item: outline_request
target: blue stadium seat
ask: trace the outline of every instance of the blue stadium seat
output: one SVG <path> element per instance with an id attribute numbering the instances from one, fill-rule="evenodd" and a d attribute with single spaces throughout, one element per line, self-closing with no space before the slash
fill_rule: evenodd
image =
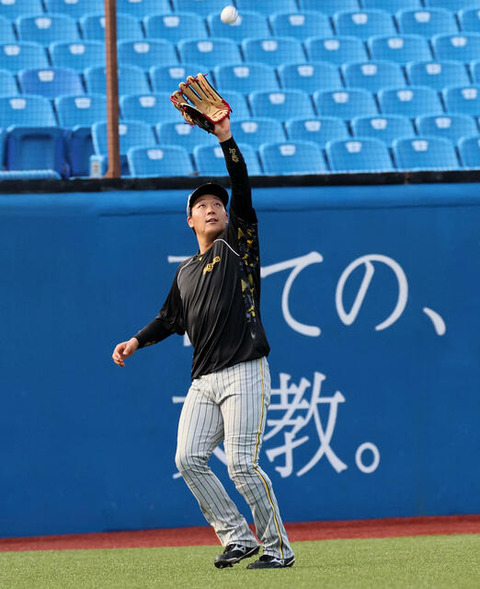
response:
<path id="1" fill-rule="evenodd" d="M 381 140 L 385 145 L 391 145 L 394 140 L 401 138 L 411 137 L 415 136 L 415 131 L 411 119 L 407 117 L 398 115 L 375 115 L 377 116 L 356 117 L 350 122 L 354 137 L 369 137 Z"/>
<path id="2" fill-rule="evenodd" d="M 252 115 L 249 105 L 247 101 L 247 96 L 239 92 L 229 90 L 227 91 L 222 91 L 222 95 L 224 99 L 228 102 L 232 109 L 235 118 L 239 120 L 244 119 L 250 118 Z"/>
<path id="3" fill-rule="evenodd" d="M 16 43 L 16 37 L 12 26 L 12 22 L 8 19 L 0 15 L 0 38 L 2 43 Z"/>
<path id="4" fill-rule="evenodd" d="M 409 86 L 411 87 L 396 89 L 386 89 L 378 92 L 378 99 L 380 107 L 380 111 L 384 114 L 395 114 L 413 118 L 425 114 L 440 114 L 444 112 L 440 97 L 434 89 L 423 86 Z"/>
<path id="5" fill-rule="evenodd" d="M 135 177 L 157 177 L 188 176 L 194 173 L 193 165 L 186 150 L 181 147 L 172 145 L 166 146 L 144 147 L 138 147 L 130 148 L 127 153 L 128 163 L 131 175 Z"/>
<path id="6" fill-rule="evenodd" d="M 85 93 L 79 73 L 72 69 L 64 68 L 54 68 L 42 69 L 28 69 L 20 71 L 18 75 L 19 84 L 22 92 L 26 94 L 34 94 L 44 96 L 48 98 L 54 98 L 63 94 L 77 95 Z"/>
<path id="7" fill-rule="evenodd" d="M 7 128 L 12 125 L 29 127 L 46 126 L 56 126 L 57 122 L 51 102 L 47 98 L 39 96 L 21 95 L 11 97 L 0 97 L 0 128 Z"/>
<path id="8" fill-rule="evenodd" d="M 283 142 L 287 140 L 285 132 L 281 122 L 275 119 L 263 117 L 243 120 L 232 120 L 231 125 L 232 133 L 238 143 L 248 144 L 258 149 L 261 144 L 267 142 Z"/>
<path id="9" fill-rule="evenodd" d="M 332 15 L 338 11 L 351 11 L 360 9 L 360 5 L 358 0 L 321 0 L 321 11 L 325 14 Z M 308 10 L 319 10 L 319 0 L 299 0 L 299 7 L 301 11 Z"/>
<path id="10" fill-rule="evenodd" d="M 455 114 L 451 115 L 440 115 L 442 116 L 428 115 L 418 117 L 415 122 L 419 135 L 426 135 L 446 137 L 455 144 L 463 137 L 473 136 L 478 133 L 478 128 L 474 118 L 467 115 Z"/>
<path id="11" fill-rule="evenodd" d="M 52 179 L 61 179 L 61 177 L 56 171 L 47 169 L 45 170 L 36 170 L 4 171 L 0 171 L 0 180 L 20 180 L 33 179 L 37 180 Z"/>
<path id="12" fill-rule="evenodd" d="M 255 62 L 264 63 L 275 66 L 278 66 L 285 63 L 293 63 L 304 62 L 306 58 L 304 50 L 301 42 L 295 38 L 283 37 L 277 38 L 247 38 L 241 44 L 246 62 Z"/>
<path id="13" fill-rule="evenodd" d="M 370 51 L 372 60 L 384 60 L 393 61 L 402 64 L 412 61 L 427 61 L 433 59 L 432 53 L 427 39 L 419 35 L 409 35 L 383 36 L 374 36 L 367 41 Z"/>
<path id="14" fill-rule="evenodd" d="M 103 42 L 105 37 L 105 18 L 102 12 L 94 14 L 86 14 L 80 18 L 79 23 L 80 28 L 84 40 L 90 40 Z M 132 39 L 140 39 L 144 36 L 140 20 L 131 15 L 117 13 L 117 41 Z"/>
<path id="15" fill-rule="evenodd" d="M 137 93 L 147 94 L 151 92 L 149 84 L 145 73 L 141 68 L 130 65 L 124 65 L 119 67 L 118 72 L 119 95 Z M 84 74 L 87 90 L 89 94 L 106 94 L 106 74 L 104 66 L 86 68 Z"/>
<path id="16" fill-rule="evenodd" d="M 453 143 L 444 137 L 426 136 L 420 136 L 415 138 L 400 139 L 393 142 L 392 147 L 395 161 L 398 168 L 402 170 L 454 170 L 459 168 L 460 164 Z"/>
<path id="17" fill-rule="evenodd" d="M 61 176 L 66 178 L 70 177 L 70 169 L 67 160 L 67 139 L 68 133 L 60 127 L 43 127 L 13 126 L 8 131 L 6 151 L 6 166 L 8 170 L 54 170 Z"/>
<path id="18" fill-rule="evenodd" d="M 341 139 L 349 137 L 348 129 L 345 121 L 339 118 L 331 117 L 319 117 L 314 119 L 298 118 L 286 121 L 285 126 L 289 141 L 310 141 L 316 143 L 323 149 L 327 142 L 336 139 Z"/>
<path id="19" fill-rule="evenodd" d="M 23 42 L 21 43 L 4 43 L 0 44 L 0 69 L 6 69 L 15 73 L 23 69 L 38 67 L 49 67 L 48 59 L 45 49 L 37 43 Z"/>
<path id="20" fill-rule="evenodd" d="M 382 9 L 387 11 L 393 14 L 401 10 L 411 8 L 422 8 L 422 0 L 361 0 L 362 6 L 365 9 Z"/>
<path id="21" fill-rule="evenodd" d="M 459 141 L 458 146 L 460 157 L 464 167 L 468 169 L 480 169 L 480 138 L 478 135 L 473 137 L 464 137 Z"/>
<path id="22" fill-rule="evenodd" d="M 57 41 L 74 41 L 80 38 L 76 21 L 71 17 L 64 15 L 49 15 L 46 14 L 38 16 L 25 16 L 19 17 L 16 21 L 16 26 L 20 42 L 23 41 L 35 42 L 45 46 Z"/>
<path id="23" fill-rule="evenodd" d="M 312 174 L 325 173 L 328 169 L 322 151 L 317 143 L 305 141 L 290 141 L 292 142 L 270 143 L 265 143 L 260 146 L 259 153 L 265 174 L 270 175 L 283 175 Z"/>
<path id="24" fill-rule="evenodd" d="M 383 88 L 394 87 L 400 87 L 406 84 L 405 76 L 401 67 L 398 63 L 387 61 L 368 61 L 364 62 L 356 62 L 344 64 L 342 70 L 347 87 L 353 87 L 362 88 L 375 93 Z"/>
<path id="25" fill-rule="evenodd" d="M 208 73 L 209 69 L 207 66 L 194 63 L 188 62 L 180 65 L 168 66 L 170 65 L 157 66 L 150 68 L 149 73 L 153 91 L 156 92 L 168 92 L 171 94 L 174 90 L 178 88 L 179 83 L 185 81 L 188 75 L 195 75 L 198 73 Z"/>
<path id="26" fill-rule="evenodd" d="M 293 37 L 302 41 L 310 37 L 331 37 L 334 33 L 328 15 L 321 12 L 320 11 L 305 11 L 301 13 L 296 12 L 290 13 L 278 13 L 274 14 L 269 18 L 273 32 L 275 37 Z M 252 37 L 261 35 L 247 35 Z"/>
<path id="27" fill-rule="evenodd" d="M 473 8 L 479 7 L 478 0 L 424 0 L 427 7 L 440 7 L 448 9 L 457 12 L 462 9 Z"/>
<path id="28" fill-rule="evenodd" d="M 316 109 L 319 115 L 338 117 L 348 120 L 358 116 L 374 115 L 378 113 L 378 109 L 373 94 L 363 89 L 357 88 L 349 89 L 334 91 L 321 91 L 315 92 L 313 96 Z"/>
<path id="29" fill-rule="evenodd" d="M 337 172 L 378 172 L 393 171 L 394 167 L 388 148 L 381 140 L 369 137 L 363 138 L 333 140 L 327 143 L 326 148 L 327 157 L 331 170 Z"/>
<path id="30" fill-rule="evenodd" d="M 365 61 L 369 59 L 365 45 L 362 40 L 355 37 L 345 36 L 337 36 L 335 37 L 324 37 L 326 38 L 311 37 L 305 41 L 305 45 L 309 61 L 314 62 L 319 62 L 324 61 L 333 63 L 339 66 L 348 61 Z"/>
<path id="31" fill-rule="evenodd" d="M 18 93 L 18 89 L 14 74 L 11 71 L 7 70 L 0 69 L 0 96 L 13 96 Z"/>
<path id="32" fill-rule="evenodd" d="M 160 145 L 177 145 L 187 150 L 191 154 L 196 145 L 218 145 L 218 141 L 214 135 L 202 132 L 198 128 L 186 124 L 181 117 L 177 117 L 176 121 L 164 122 L 158 122 L 155 127 Z"/>
<path id="33" fill-rule="evenodd" d="M 480 11 L 478 7 L 476 8 L 472 8 L 459 11 L 457 16 L 460 24 L 461 31 L 466 32 L 480 32 Z"/>
<path id="34" fill-rule="evenodd" d="M 192 13 L 178 13 L 174 14 L 156 14 L 148 16 L 143 20 L 147 39 L 161 38 L 176 44 L 180 39 L 195 38 L 199 39 L 208 37 L 205 21 L 200 15 Z"/>
<path id="35" fill-rule="evenodd" d="M 22 15 L 40 15 L 43 11 L 42 0 L 10 0 L 8 1 L 0 2 L 0 15 L 12 21 Z"/>
<path id="36" fill-rule="evenodd" d="M 60 126 L 66 128 L 72 128 L 76 126 L 88 127 L 96 123 L 107 119 L 106 102 L 106 97 L 102 95 L 81 95 L 79 96 L 61 96 L 55 99 L 55 106 Z"/>
<path id="37" fill-rule="evenodd" d="M 124 120 L 119 123 L 120 154 L 125 155 L 131 147 L 146 146 L 156 146 L 156 140 L 152 126 L 140 121 L 134 121 Z M 107 122 L 103 121 L 92 124 L 92 136 L 95 153 L 99 155 L 104 155 L 108 153 L 107 132 Z"/>
<path id="38" fill-rule="evenodd" d="M 460 86 L 451 87 L 444 89 L 443 94 L 444 102 L 448 113 L 467 114 L 467 115 L 478 116 L 480 115 L 480 85 L 472 85 L 464 87 Z"/>
<path id="39" fill-rule="evenodd" d="M 307 117 L 315 117 L 310 95 L 299 90 L 285 90 L 276 92 L 260 91 L 253 92 L 249 94 L 249 100 L 252 110 L 253 117 L 265 117 L 283 121 L 296 116 L 300 113 Z"/>
<path id="40" fill-rule="evenodd" d="M 407 77 L 411 85 L 418 86 L 427 86 L 435 89 L 439 91 L 443 90 L 446 86 L 459 85 L 469 85 L 470 81 L 465 64 L 455 61 L 441 61 L 439 62 L 426 61 L 422 62 L 409 62 L 406 66 Z"/>
<path id="41" fill-rule="evenodd" d="M 480 84 L 480 60 L 475 60 L 470 63 L 470 70 L 472 75 L 473 83 L 476 84 Z"/>
<path id="42" fill-rule="evenodd" d="M 430 38 L 437 34 L 458 32 L 458 28 L 454 13 L 448 10 L 440 8 L 426 9 L 402 10 L 397 13 L 396 18 L 399 28 L 400 34 L 410 34 L 421 35 L 427 38 Z"/>
<path id="43" fill-rule="evenodd" d="M 172 5 L 175 12 L 191 12 L 199 14 L 205 17 L 214 12 L 220 13 L 226 4 L 225 0 L 172 0 Z"/>
<path id="44" fill-rule="evenodd" d="M 165 92 L 154 94 L 132 94 L 122 96 L 120 100 L 121 113 L 124 119 L 142 121 L 152 126 L 164 121 L 173 121 L 177 122 L 183 120 L 179 112 L 172 104 L 170 100 L 170 93 Z"/>
<path id="45" fill-rule="evenodd" d="M 470 33 L 447 34 L 435 35 L 432 40 L 432 44 L 435 55 L 438 60 L 457 60 L 465 63 L 478 58 L 480 54 L 480 33 L 468 32 Z"/>
<path id="46" fill-rule="evenodd" d="M 358 37 L 363 40 L 366 40 L 373 35 L 396 35 L 396 30 L 392 15 L 384 10 L 361 10 L 363 11 L 341 12 L 336 12 L 333 16 L 333 21 L 335 29 L 338 35 Z"/>
<path id="47" fill-rule="evenodd" d="M 267 37 L 271 35 L 266 16 L 256 12 L 242 11 L 239 16 L 236 22 L 232 25 L 221 22 L 220 13 L 216 12 L 209 15 L 207 19 L 211 36 L 229 38 L 239 43 L 246 37 Z"/>
<path id="48" fill-rule="evenodd" d="M 337 89 L 344 87 L 340 74 L 339 69 L 333 64 L 325 62 L 312 62 L 305 64 L 285 64 L 278 67 L 277 69 L 282 88 L 287 89 L 298 89 L 311 94 L 318 90 Z"/>
<path id="49" fill-rule="evenodd" d="M 0 171 L 5 169 L 4 168 L 5 157 L 6 145 L 7 131 L 4 129 L 0 129 Z"/>
<path id="50" fill-rule="evenodd" d="M 159 39 L 143 40 L 126 40 L 118 42 L 118 61 L 120 65 L 134 65 L 141 68 L 145 71 L 157 65 L 172 65 L 179 62 L 176 54 L 174 45 L 168 41 Z"/>
<path id="51" fill-rule="evenodd" d="M 65 14 L 77 20 L 85 14 L 100 12 L 103 8 L 102 2 L 95 0 L 44 0 L 47 13 L 52 13 Z"/>
<path id="52" fill-rule="evenodd" d="M 188 39 L 180 41 L 177 45 L 182 64 L 189 61 L 206 64 L 210 69 L 221 64 L 238 64 L 242 63 L 242 58 L 238 44 L 231 39 L 221 38 L 211 38 L 204 40 L 198 40 Z"/>
<path id="53" fill-rule="evenodd" d="M 226 168 L 222 149 L 218 146 L 211 146 L 199 145 L 194 148 L 193 154 L 197 170 L 203 176 L 224 176 L 228 174 Z M 240 149 L 243 154 L 250 176 L 261 175 L 262 171 L 256 150 L 250 145 L 246 144 L 238 143 Z"/>
<path id="54" fill-rule="evenodd" d="M 274 91 L 279 89 L 279 85 L 274 68 L 265 64 L 256 63 L 248 64 L 246 63 L 242 65 L 225 65 L 214 67 L 214 74 L 216 87 L 219 91 L 224 90 L 231 90 L 246 94 L 254 91 L 260 88 L 270 91 Z"/>
<path id="55" fill-rule="evenodd" d="M 128 14 L 133 16 L 138 19 L 141 19 L 152 14 L 170 12 L 171 9 L 169 0 L 117 0 L 116 5 L 117 13 Z"/>
<path id="56" fill-rule="evenodd" d="M 272 7 L 272 0 L 235 0 L 235 3 L 240 13 L 245 10 L 250 11 L 256 11 L 268 15 L 272 14 L 273 11 L 278 12 L 297 12 L 297 5 L 296 0 L 275 0 Z"/>
<path id="57" fill-rule="evenodd" d="M 94 152 L 91 126 L 84 126 L 80 125 L 72 127 L 70 137 L 67 148 L 67 155 L 72 177 L 88 177 L 90 174 L 90 159 Z M 97 122 L 104 119 L 100 118 Z"/>
<path id="58" fill-rule="evenodd" d="M 57 42 L 50 45 L 49 50 L 53 66 L 56 67 L 67 67 L 78 71 L 82 71 L 89 67 L 101 65 L 105 64 L 105 48 L 104 44 L 98 41 L 77 41 L 75 42 Z"/>

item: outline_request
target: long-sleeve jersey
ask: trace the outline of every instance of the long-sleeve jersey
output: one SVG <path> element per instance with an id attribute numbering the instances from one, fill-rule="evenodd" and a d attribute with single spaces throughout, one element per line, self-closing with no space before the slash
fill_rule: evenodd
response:
<path id="1" fill-rule="evenodd" d="M 245 160 L 232 137 L 221 144 L 231 182 L 231 199 L 228 225 L 218 236 L 209 250 L 202 254 L 200 252 L 181 263 L 176 272 L 172 286 L 166 300 L 157 317 L 135 335 L 141 347 L 157 343 L 174 333 L 183 335 L 186 331 L 193 347 L 192 379 L 239 363 L 269 355 L 269 346 L 260 317 L 260 261 L 256 214 L 252 204 L 251 191 Z"/>

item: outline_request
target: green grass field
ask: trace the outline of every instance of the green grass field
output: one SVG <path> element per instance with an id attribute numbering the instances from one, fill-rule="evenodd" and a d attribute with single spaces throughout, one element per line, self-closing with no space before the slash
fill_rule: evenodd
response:
<path id="1" fill-rule="evenodd" d="M 217 570 L 211 564 L 220 547 L 212 546 L 142 549 L 41 551 L 0 553 L 0 588 L 5 589 L 146 589 L 154 588 L 231 589 L 364 588 L 419 588 L 480 589 L 480 535 L 453 535 L 448 536 L 429 536 L 377 539 L 335 540 L 293 543 L 298 562 L 290 569 L 259 571 L 245 569 L 247 561 L 229 569 Z"/>

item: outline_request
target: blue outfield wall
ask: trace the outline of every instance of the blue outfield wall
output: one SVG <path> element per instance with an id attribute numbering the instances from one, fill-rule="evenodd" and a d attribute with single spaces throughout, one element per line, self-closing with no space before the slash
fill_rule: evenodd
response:
<path id="1" fill-rule="evenodd" d="M 254 194 L 261 227 L 263 284 L 262 313 L 272 349 L 270 360 L 273 389 L 261 464 L 271 476 L 286 521 L 330 520 L 425 515 L 480 513 L 480 188 L 478 184 L 256 189 Z M 195 237 L 184 221 L 185 190 L 181 191 L 38 195 L 0 195 L 0 320 L 2 339 L 0 358 L 0 537 L 201 525 L 205 523 L 193 497 L 177 474 L 174 462 L 177 422 L 189 381 L 191 347 L 179 336 L 137 353 L 122 370 L 111 362 L 114 344 L 131 336 L 157 313 L 170 286 L 178 261 L 196 250 Z M 220 448 L 210 461 L 250 519 L 248 508 L 230 483 Z"/>

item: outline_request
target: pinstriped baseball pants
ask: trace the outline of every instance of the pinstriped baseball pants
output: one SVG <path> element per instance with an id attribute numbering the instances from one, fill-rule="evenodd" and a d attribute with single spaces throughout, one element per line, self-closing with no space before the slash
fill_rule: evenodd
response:
<path id="1" fill-rule="evenodd" d="M 266 420 L 266 414 L 270 400 L 270 373 L 266 358 L 242 363 L 196 379 L 192 382 L 180 416 L 177 442 L 176 465 L 197 500 L 206 519 L 212 526 L 223 546 L 236 543 L 251 547 L 257 546 L 258 542 L 244 518 L 228 495 L 223 485 L 207 464 L 214 449 L 223 441 L 228 465 L 228 474 L 249 505 L 253 515 L 257 534 L 263 545 L 264 553 L 281 558 L 288 558 L 293 555 L 280 514 L 270 479 L 260 467 L 258 461 Z"/>

